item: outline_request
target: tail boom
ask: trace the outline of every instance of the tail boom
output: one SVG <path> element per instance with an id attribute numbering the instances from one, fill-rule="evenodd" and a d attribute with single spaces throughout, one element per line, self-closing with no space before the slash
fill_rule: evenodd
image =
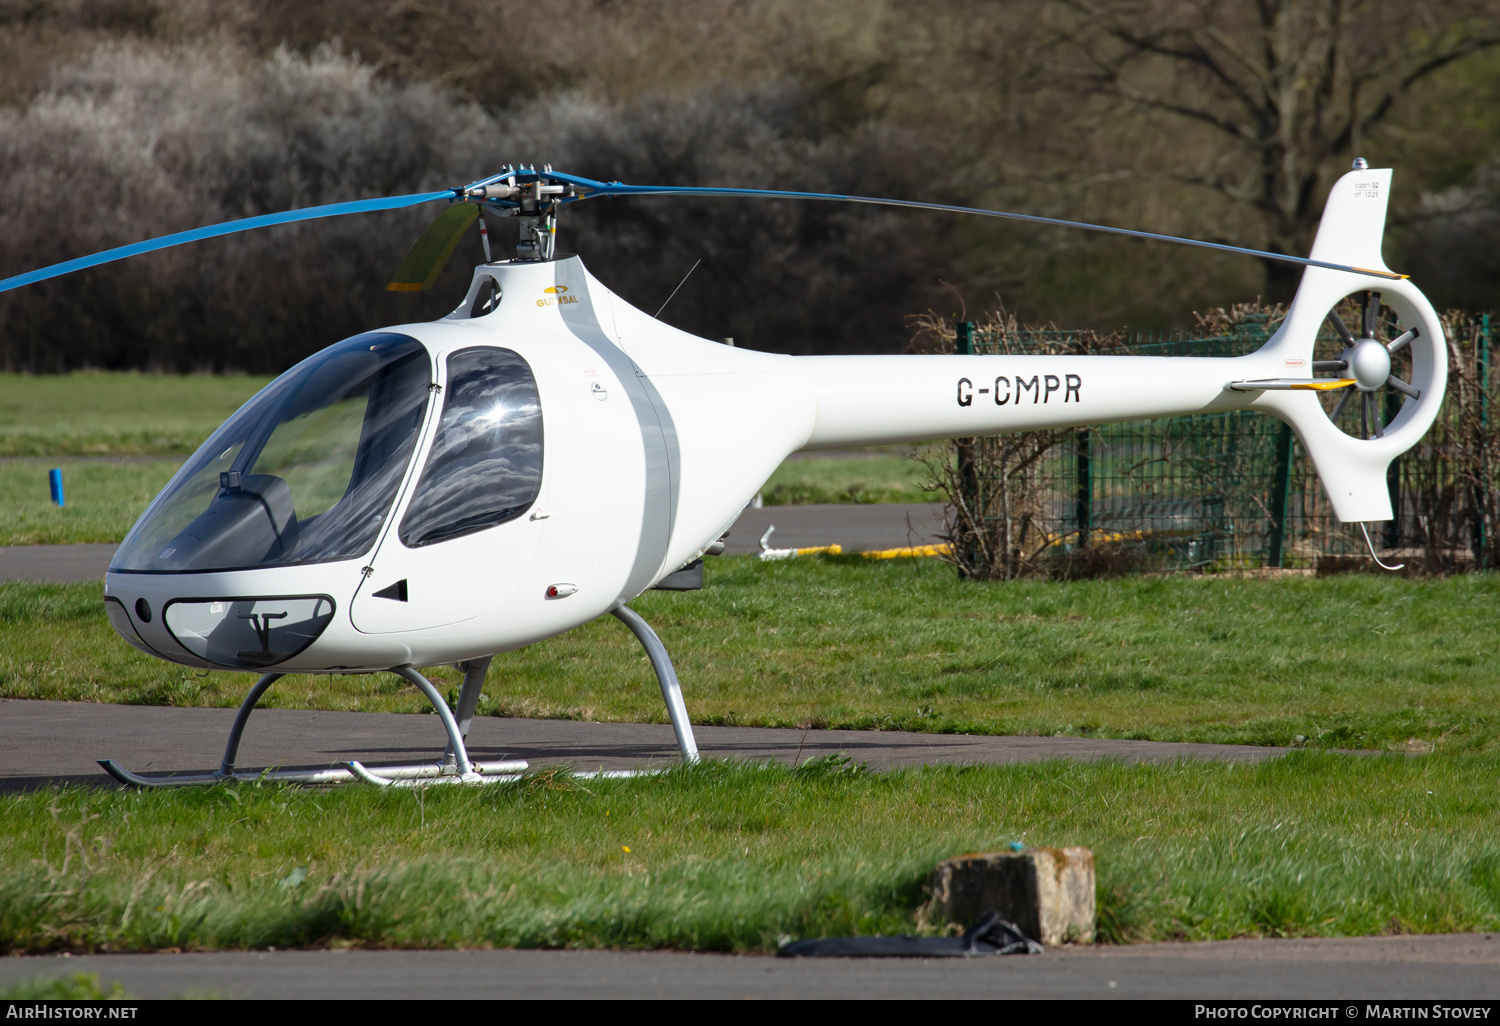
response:
<path id="1" fill-rule="evenodd" d="M 1266 412 L 1291 425 L 1323 482 L 1335 514 L 1344 522 L 1388 520 L 1394 515 L 1385 476 L 1392 460 L 1417 444 L 1433 424 L 1443 400 L 1447 371 L 1446 339 L 1441 320 L 1416 285 L 1387 269 L 1381 253 L 1391 170 L 1363 168 L 1360 164 L 1333 185 L 1310 258 L 1323 266 L 1309 266 L 1280 328 L 1259 351 L 1242 357 L 1216 359 L 1085 356 L 914 356 L 806 357 L 797 361 L 815 398 L 816 420 L 805 449 L 824 449 L 985 435 L 1244 409 Z M 1323 411 L 1319 391 L 1369 389 L 1360 401 L 1371 401 L 1380 384 L 1313 376 L 1314 347 L 1328 316 L 1344 299 L 1362 292 L 1377 294 L 1396 316 L 1402 336 L 1388 351 L 1410 344 L 1411 381 L 1389 378 L 1385 384 L 1404 395 L 1398 416 L 1369 438 L 1349 436 Z M 1346 328 L 1347 353 L 1368 352 L 1372 337 L 1356 341 Z M 1374 331 L 1368 314 L 1362 335 Z"/>
<path id="2" fill-rule="evenodd" d="M 1236 358 L 1185 358 L 1085 356 L 871 356 L 805 357 L 798 360 L 817 403 L 815 425 L 804 449 L 829 449 L 987 435 L 1250 408 L 1258 396 L 1227 389 L 1230 382 L 1254 376 L 1272 377 L 1283 368 L 1254 354 Z"/>

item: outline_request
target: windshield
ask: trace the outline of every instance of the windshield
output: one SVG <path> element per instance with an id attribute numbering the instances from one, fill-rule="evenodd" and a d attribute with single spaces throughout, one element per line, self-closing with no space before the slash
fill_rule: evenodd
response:
<path id="1" fill-rule="evenodd" d="M 432 364 L 422 344 L 405 335 L 373 332 L 346 340 L 296 365 L 249 401 L 186 463 L 125 539 L 110 569 L 114 571 L 167 572 L 218 570 L 348 559 L 362 556 L 374 546 L 411 457 L 428 402 Z"/>

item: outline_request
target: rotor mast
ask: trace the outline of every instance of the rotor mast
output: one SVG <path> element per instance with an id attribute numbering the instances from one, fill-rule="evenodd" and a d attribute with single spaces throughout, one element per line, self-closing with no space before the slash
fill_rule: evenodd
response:
<path id="1" fill-rule="evenodd" d="M 559 202 L 576 197 L 576 188 L 570 183 L 557 184 L 542 177 L 553 173 L 551 164 L 543 164 L 539 173 L 534 165 L 506 165 L 495 179 L 463 189 L 463 199 L 478 202 L 497 216 L 517 218 L 519 233 L 515 259 L 519 261 L 548 261 L 555 257 L 557 211 Z M 520 175 L 533 176 L 531 181 L 517 182 Z"/>

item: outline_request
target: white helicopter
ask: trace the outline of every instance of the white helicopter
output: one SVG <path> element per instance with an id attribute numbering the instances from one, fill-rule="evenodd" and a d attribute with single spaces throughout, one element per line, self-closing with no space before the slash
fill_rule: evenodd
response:
<path id="1" fill-rule="evenodd" d="M 1424 295 L 1380 256 L 1391 170 L 1369 170 L 1362 159 L 1333 186 L 1311 255 L 1306 258 L 1027 215 L 878 198 L 752 190 L 631 186 L 520 166 L 457 189 L 318 207 L 222 224 L 127 246 L 0 281 L 0 291 L 139 253 L 272 224 L 447 200 L 452 204 L 419 239 L 389 287 L 401 291 L 429 288 L 461 237 L 478 219 L 486 253 L 462 302 L 446 318 L 359 334 L 303 360 L 256 394 L 200 447 L 144 512 L 111 560 L 104 601 L 114 629 L 140 651 L 186 666 L 262 673 L 239 710 L 218 772 L 144 777 L 106 759 L 100 765 L 126 785 L 169 786 L 248 776 L 317 784 L 356 779 L 380 785 L 511 780 L 525 763 L 471 761 L 464 742 L 492 658 L 612 613 L 631 629 L 650 655 L 683 759 L 699 758 L 674 668 L 658 636 L 626 603 L 648 589 L 701 587 L 702 562 L 778 465 L 792 453 L 1243 409 L 1261 410 L 1289 423 L 1310 456 L 1341 521 L 1390 520 L 1386 467 L 1423 437 L 1437 415 L 1447 381 L 1442 324 Z M 1260 351 L 1234 358 L 924 355 L 791 357 L 735 348 L 676 330 L 614 295 L 573 256 L 554 253 L 558 209 L 589 197 L 634 195 L 747 196 L 874 203 L 1063 225 L 1289 261 L 1307 267 L 1285 321 Z M 401 674 L 430 699 L 448 734 L 444 759 L 417 765 L 236 773 L 234 762 L 246 719 L 267 689 L 284 673 L 384 673 Z M 520 222 L 516 257 L 492 261 L 481 209 Z M 456 710 L 415 667 L 450 663 L 465 671 Z M 1314 340 L 1327 319 L 1345 343 L 1337 360 L 1314 360 Z M 1352 293 L 1366 294 L 1357 338 L 1332 310 Z M 1376 393 L 1390 387 L 1404 396 L 1398 415 L 1383 425 Z M 1377 338 L 1382 302 L 1394 313 L 1401 332 L 1388 342 Z M 1340 426 L 1348 397 L 1359 395 L 1360 429 L 1351 435 Z M 1393 372 L 1393 357 L 1409 352 L 1409 380 Z M 1331 412 L 1318 394 L 1343 391 Z"/>

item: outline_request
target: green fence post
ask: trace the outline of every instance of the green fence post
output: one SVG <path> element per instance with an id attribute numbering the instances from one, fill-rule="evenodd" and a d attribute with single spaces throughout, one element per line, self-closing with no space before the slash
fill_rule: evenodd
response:
<path id="1" fill-rule="evenodd" d="M 1489 314 L 1482 315 L 1481 329 L 1477 343 L 1476 365 L 1478 390 L 1478 451 L 1482 462 L 1487 440 L 1488 370 L 1488 357 L 1491 327 Z M 1473 533 L 1474 561 L 1475 569 L 1485 569 L 1487 545 L 1486 526 L 1484 513 L 1485 503 L 1488 498 L 1484 493 L 1488 467 L 1480 466 L 1474 468 L 1480 481 L 1476 488 Z"/>
<path id="2" fill-rule="evenodd" d="M 1393 512 L 1392 519 L 1387 522 L 1385 530 L 1385 547 L 1392 550 L 1400 548 L 1402 539 L 1401 523 L 1402 519 L 1400 484 L 1400 457 L 1396 457 L 1388 466 L 1387 475 L 1388 492 Z M 1384 400 L 1384 423 L 1389 425 L 1401 411 L 1401 397 L 1394 389 L 1386 388 Z"/>
<path id="3" fill-rule="evenodd" d="M 1091 460 L 1091 433 L 1089 427 L 1083 427 L 1077 431 L 1075 516 L 1079 534 L 1078 547 L 1088 547 L 1091 543 L 1092 509 Z"/>
<path id="4" fill-rule="evenodd" d="M 978 476 L 973 459 L 974 438 L 955 439 L 960 492 L 964 503 L 978 522 L 981 516 Z M 955 350 L 958 355 L 968 356 L 973 354 L 973 322 L 957 321 L 956 326 Z M 965 562 L 972 566 L 977 560 L 978 554 L 977 547 L 971 544 L 965 554 Z"/>
<path id="5" fill-rule="evenodd" d="M 1270 506 L 1272 520 L 1268 550 L 1268 567 L 1283 567 L 1285 532 L 1290 484 L 1292 444 L 1293 434 L 1290 426 L 1283 421 L 1278 434 L 1273 485 Z"/>

